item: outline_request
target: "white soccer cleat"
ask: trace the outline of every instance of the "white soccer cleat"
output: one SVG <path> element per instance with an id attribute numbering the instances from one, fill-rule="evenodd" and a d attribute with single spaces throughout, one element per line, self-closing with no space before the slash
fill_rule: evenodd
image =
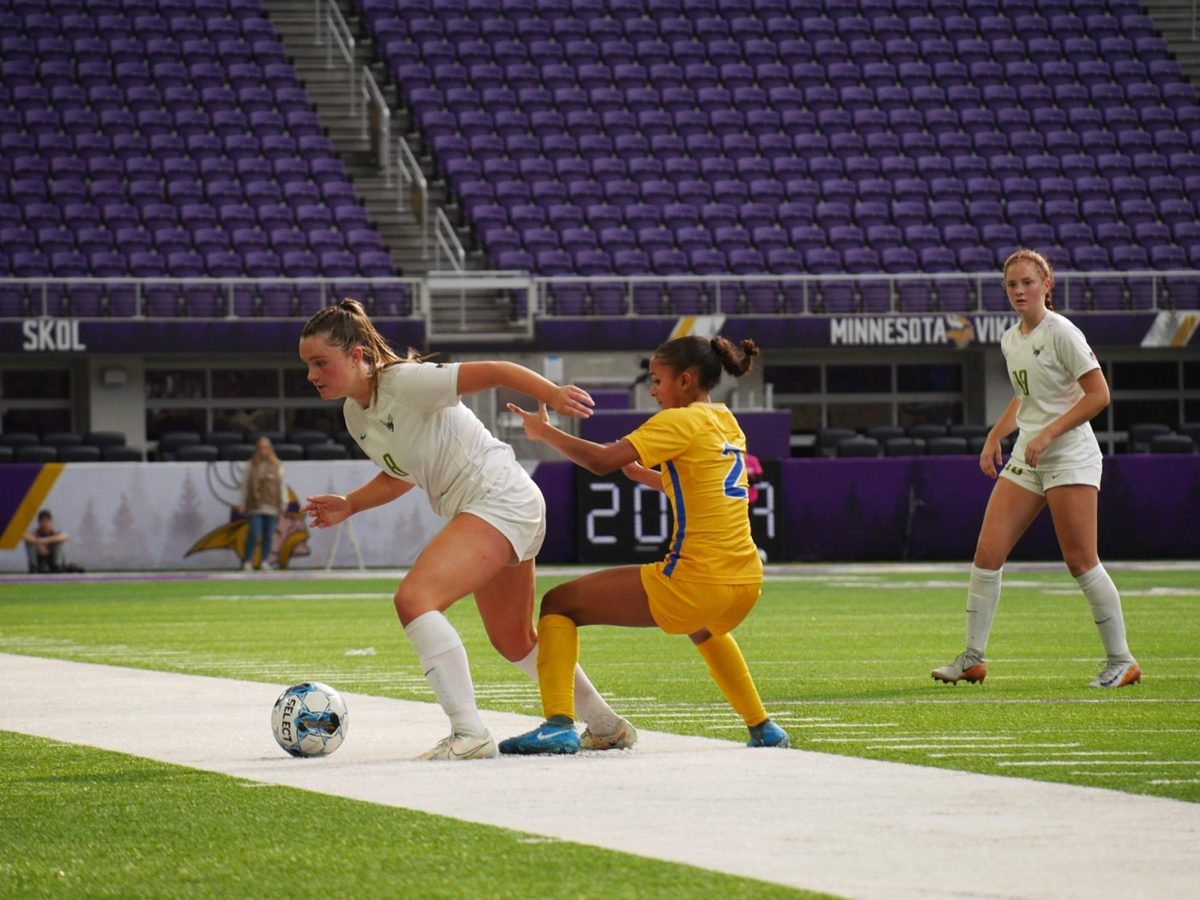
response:
<path id="1" fill-rule="evenodd" d="M 418 756 L 417 760 L 431 760 L 462 761 L 498 757 L 498 751 L 495 743 L 489 733 L 483 735 L 453 734 L 443 739 L 433 748 Z"/>
<path id="2" fill-rule="evenodd" d="M 1088 686 L 1100 688 L 1117 688 L 1141 682 L 1142 674 L 1136 661 L 1128 661 L 1108 664 Z"/>
<path id="3" fill-rule="evenodd" d="M 932 670 L 931 677 L 936 681 L 955 684 L 961 681 L 978 684 L 985 680 L 987 673 L 987 664 L 981 657 L 970 651 L 964 651 L 951 664 Z"/>
<path id="4" fill-rule="evenodd" d="M 624 718 L 620 718 L 617 727 L 609 734 L 599 735 L 592 732 L 589 726 L 581 735 L 579 749 L 587 751 L 622 750 L 632 748 L 637 740 L 637 732 L 630 722 Z"/>

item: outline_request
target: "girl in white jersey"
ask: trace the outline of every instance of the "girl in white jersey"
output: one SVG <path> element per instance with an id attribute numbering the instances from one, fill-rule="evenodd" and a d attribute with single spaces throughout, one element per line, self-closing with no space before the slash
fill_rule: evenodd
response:
<path id="1" fill-rule="evenodd" d="M 420 759 L 464 760 L 497 756 L 496 746 L 479 716 L 463 642 L 443 612 L 456 601 L 473 593 L 492 646 L 536 682 L 537 650 L 532 620 L 535 585 L 535 558 L 545 534 L 545 504 L 539 489 L 515 458 L 512 448 L 492 435 L 458 397 L 501 386 L 522 391 L 566 416 L 589 417 L 593 400 L 575 385 L 558 386 L 518 364 L 500 361 L 435 364 L 398 356 L 374 327 L 359 302 L 347 299 L 314 315 L 303 329 L 298 352 L 322 399 L 344 399 L 345 423 L 356 441 L 382 472 L 349 494 L 308 497 L 304 510 L 315 527 L 329 527 L 360 511 L 386 504 L 418 486 L 426 490 L 433 510 L 448 521 L 420 554 L 393 596 L 396 609 L 435 696 L 451 721 L 451 734 Z M 575 670 L 575 689 L 585 699 L 579 711 L 589 727 L 584 737 L 590 750 L 632 746 L 636 734 L 602 699 L 580 669 Z"/>
<path id="2" fill-rule="evenodd" d="M 980 469 L 996 482 L 987 506 L 971 571 L 966 610 L 966 649 L 950 664 L 932 671 L 935 681 L 981 683 L 988 674 L 984 654 L 1000 595 L 1001 569 L 1013 547 L 1044 506 L 1048 504 L 1065 563 L 1088 600 L 1107 655 L 1106 665 L 1091 683 L 1092 687 L 1119 687 L 1141 681 L 1141 671 L 1127 644 L 1119 592 L 1097 556 L 1097 508 L 1102 466 L 1101 452 L 1089 421 L 1109 404 L 1109 391 L 1100 366 L 1081 331 L 1052 308 L 1053 271 L 1048 261 L 1038 252 L 1020 248 L 1005 261 L 1003 272 L 1008 299 L 1021 320 L 1002 336 L 1001 347 L 1016 395 L 986 439 L 980 458 Z M 1018 428 L 1019 436 L 1007 465 L 1003 465 L 1000 442 Z"/>

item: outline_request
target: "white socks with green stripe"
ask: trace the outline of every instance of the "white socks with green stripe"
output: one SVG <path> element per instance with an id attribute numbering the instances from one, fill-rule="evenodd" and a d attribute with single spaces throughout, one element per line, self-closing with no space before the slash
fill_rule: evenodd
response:
<path id="1" fill-rule="evenodd" d="M 1075 579 L 1090 604 L 1095 622 L 1105 649 L 1109 663 L 1133 662 L 1133 658 L 1128 647 L 1119 592 L 1103 565 L 1098 563 L 1095 567 Z"/>
<path id="2" fill-rule="evenodd" d="M 990 570 L 979 568 L 973 564 L 971 568 L 966 609 L 966 646 L 968 651 L 975 654 L 982 660 L 984 656 L 1000 597 L 1002 569 Z"/>
<path id="3" fill-rule="evenodd" d="M 443 614 L 437 611 L 430 611 L 411 621 L 404 629 L 417 653 L 424 674 L 438 702 L 450 719 L 452 733 L 483 736 L 488 733 L 476 707 L 472 682 L 466 653 L 460 636 Z"/>

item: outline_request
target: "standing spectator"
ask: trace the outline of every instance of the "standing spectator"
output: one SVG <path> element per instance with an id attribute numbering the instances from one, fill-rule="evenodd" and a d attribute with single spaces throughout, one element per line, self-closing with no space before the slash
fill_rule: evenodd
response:
<path id="1" fill-rule="evenodd" d="M 63 545 L 69 538 L 69 534 L 56 529 L 52 513 L 46 508 L 38 513 L 36 525 L 25 532 L 23 538 L 27 550 L 29 573 L 52 573 L 66 571 L 62 553 Z"/>
<path id="2" fill-rule="evenodd" d="M 1048 261 L 1038 252 L 1021 248 L 1008 257 L 1003 268 L 1004 285 L 1011 306 L 1021 319 L 1002 335 L 1001 346 L 1015 395 L 987 437 L 980 458 L 981 471 L 995 482 L 985 513 L 970 574 L 966 608 L 966 649 L 952 662 L 931 672 L 934 681 L 981 683 L 988 673 L 984 653 L 1000 598 L 1002 567 L 1013 547 L 1041 511 L 1048 505 L 1065 563 L 1089 603 L 1108 659 L 1090 687 L 1117 688 L 1141 681 L 1142 673 L 1128 646 L 1119 592 L 1097 555 L 1098 496 L 1102 471 L 1102 454 L 1089 422 L 1109 404 L 1109 389 L 1095 355 L 1081 331 L 1052 307 L 1053 271 Z M 1020 433 L 1007 464 L 1002 461 L 1001 441 L 1018 428 Z"/>
<path id="3" fill-rule="evenodd" d="M 257 441 L 255 453 L 244 467 L 241 484 L 240 503 L 235 512 L 246 515 L 249 526 L 245 547 L 243 568 L 247 571 L 263 567 L 270 568 L 269 559 L 277 520 L 286 508 L 286 485 L 283 467 L 268 437 L 262 436 Z M 255 564 L 256 549 L 261 546 L 260 563 Z"/>

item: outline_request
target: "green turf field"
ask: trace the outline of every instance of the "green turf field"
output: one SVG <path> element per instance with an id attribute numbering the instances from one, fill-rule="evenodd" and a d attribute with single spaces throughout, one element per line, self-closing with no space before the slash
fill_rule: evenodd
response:
<path id="1" fill-rule="evenodd" d="M 768 581 L 758 608 L 737 633 L 768 709 L 790 732 L 795 748 L 1108 788 L 1200 802 L 1200 573 L 1180 568 L 1128 570 L 1111 567 L 1123 599 L 1131 645 L 1145 672 L 1144 684 L 1115 691 L 1089 689 L 1103 656 L 1086 602 L 1066 572 L 1009 570 L 989 652 L 990 676 L 983 686 L 934 684 L 928 672 L 961 651 L 966 574 L 964 570 L 806 569 Z M 167 894 L 242 896 L 265 894 L 293 850 L 283 836 L 298 815 L 319 826 L 314 838 L 361 863 L 344 893 L 380 896 L 398 853 L 426 882 L 411 896 L 439 896 L 439 861 L 448 851 L 530 872 L 611 871 L 613 853 L 568 845 L 526 844 L 512 833 L 275 788 L 252 791 L 233 779 L 8 734 L 1 737 L 0 892 L 6 895 Z M 432 698 L 391 608 L 392 580 L 273 578 L 1 585 L 0 651 L 280 683 L 316 678 L 348 691 L 421 700 Z M 690 643 L 652 630 L 583 629 L 583 663 L 601 691 L 640 727 L 741 741 L 745 730 L 720 697 Z M 537 688 L 489 648 L 471 603 L 461 603 L 450 612 L 470 653 L 481 708 L 538 714 Z M 223 808 L 248 807 L 246 830 L 234 832 L 247 880 L 230 888 L 213 882 L 231 833 L 183 831 L 174 821 L 180 808 Z M 652 897 L 661 878 L 662 895 L 697 893 L 702 882 L 730 896 L 762 892 L 763 885 L 668 866 L 639 861 L 638 895 Z M 125 851 L 97 857 L 87 843 L 100 809 L 126 810 L 128 822 L 114 827 Z M 578 878 L 554 896 L 613 895 L 612 886 Z M 397 847 L 389 836 L 429 820 L 434 837 Z M 496 885 L 532 885 L 506 880 L 454 888 L 505 895 Z M 176 860 L 175 869 L 147 859 L 159 850 Z M 461 848 L 446 836 L 446 828 L 464 835 Z M 542 578 L 542 589 L 562 579 Z"/>

